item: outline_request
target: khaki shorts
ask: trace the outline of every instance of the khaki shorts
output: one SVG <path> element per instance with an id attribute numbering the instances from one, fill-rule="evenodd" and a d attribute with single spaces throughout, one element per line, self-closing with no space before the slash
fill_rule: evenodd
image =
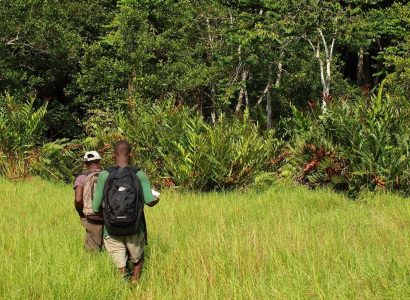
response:
<path id="1" fill-rule="evenodd" d="M 104 237 L 104 241 L 105 247 L 108 253 L 109 253 L 117 268 L 121 268 L 126 267 L 128 257 L 128 253 L 130 255 L 130 259 L 133 263 L 137 263 L 141 259 L 143 255 L 145 244 L 145 240 L 144 233 L 142 232 L 131 235 L 125 236 L 108 236 Z"/>

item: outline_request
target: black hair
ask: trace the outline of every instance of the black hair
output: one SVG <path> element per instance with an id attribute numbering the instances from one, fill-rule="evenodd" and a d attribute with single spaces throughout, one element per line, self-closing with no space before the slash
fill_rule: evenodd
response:
<path id="1" fill-rule="evenodd" d="M 130 154 L 132 149 L 131 146 L 128 142 L 124 140 L 119 140 L 121 141 L 117 141 L 114 146 L 114 152 L 115 154 L 128 155 Z"/>
<path id="2" fill-rule="evenodd" d="M 95 159 L 97 160 L 87 161 L 85 163 L 86 165 L 90 165 L 94 163 L 99 163 L 100 161 L 100 159 Z"/>

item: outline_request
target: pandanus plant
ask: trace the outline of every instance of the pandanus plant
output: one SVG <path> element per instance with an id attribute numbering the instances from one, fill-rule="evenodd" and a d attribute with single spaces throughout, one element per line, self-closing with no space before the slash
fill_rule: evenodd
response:
<path id="1" fill-rule="evenodd" d="M 47 104 L 44 104 L 37 108 L 34 107 L 35 97 L 30 97 L 25 102 L 21 102 L 11 95 L 7 93 L 0 97 L 0 174 L 13 178 L 28 175 L 30 162 L 35 156 L 35 148 L 42 142 L 44 125 L 44 118 L 47 111 Z"/>

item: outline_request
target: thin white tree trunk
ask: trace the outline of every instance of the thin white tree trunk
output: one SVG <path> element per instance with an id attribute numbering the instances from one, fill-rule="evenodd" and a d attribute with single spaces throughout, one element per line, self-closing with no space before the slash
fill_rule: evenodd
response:
<path id="1" fill-rule="evenodd" d="M 268 83 L 267 85 L 262 93 L 258 98 L 258 100 L 255 106 L 259 106 L 262 102 L 268 90 Z"/>
<path id="2" fill-rule="evenodd" d="M 364 51 L 361 47 L 358 53 L 358 57 L 357 72 L 357 83 L 359 86 L 363 84 L 364 82 Z"/>
<path id="3" fill-rule="evenodd" d="M 320 38 L 317 43 L 317 46 L 314 46 L 311 40 L 307 39 L 309 43 L 313 50 L 315 56 L 319 63 L 320 70 L 320 74 L 322 86 L 322 112 L 325 112 L 327 108 L 327 103 L 330 99 L 331 73 L 331 67 L 333 55 L 334 46 L 335 42 L 335 37 L 333 37 L 331 43 L 330 48 L 323 33 L 321 29 L 318 29 L 319 36 Z M 320 43 L 322 42 L 324 50 L 323 49 L 324 55 L 321 55 L 321 50 Z"/>
<path id="4" fill-rule="evenodd" d="M 246 69 L 243 74 L 243 78 L 242 76 L 243 82 L 243 86 L 245 101 L 245 107 L 248 108 L 249 108 L 249 99 L 247 89 L 247 80 L 249 73 L 248 69 L 247 71 Z"/>
<path id="5" fill-rule="evenodd" d="M 281 53 L 279 63 L 278 61 L 277 70 L 277 76 L 275 84 L 275 88 L 278 89 L 280 86 L 283 69 L 283 66 L 282 61 L 283 53 Z"/>
<path id="6" fill-rule="evenodd" d="M 242 96 L 240 91 L 238 98 L 235 110 L 236 114 L 237 113 L 240 111 L 242 103 Z M 238 46 L 238 51 L 239 67 L 240 65 L 239 71 L 241 70 L 243 66 L 242 65 L 242 58 L 241 45 Z"/>
<path id="7" fill-rule="evenodd" d="M 269 64 L 269 65 L 268 82 L 265 88 L 262 93 L 258 98 L 258 100 L 255 106 L 259 106 L 262 102 L 264 98 L 265 95 L 267 95 L 269 88 L 272 88 L 272 77 L 269 77 L 270 76 L 272 76 L 272 63 Z M 279 56 L 279 61 L 277 65 L 277 75 L 275 85 L 275 89 L 279 89 L 281 80 L 283 69 L 283 65 L 282 60 L 283 62 L 284 51 L 282 51 Z"/>
<path id="8" fill-rule="evenodd" d="M 272 128 L 272 101 L 271 97 L 272 83 L 272 65 L 270 62 L 268 70 L 269 73 L 268 76 L 268 82 L 266 92 L 266 98 L 267 102 L 266 104 L 267 122 L 267 128 L 268 130 Z"/>
<path id="9" fill-rule="evenodd" d="M 248 96 L 247 87 L 246 83 L 249 72 L 249 71 L 244 68 L 242 70 L 241 81 L 241 85 L 237 103 L 235 111 L 238 112 L 240 111 L 243 104 L 245 103 L 245 107 L 249 107 L 249 100 Z"/>
<path id="10" fill-rule="evenodd" d="M 213 124 L 215 124 L 217 119 L 216 108 L 216 89 L 215 84 L 212 84 L 211 87 L 211 96 L 212 106 L 211 119 Z"/>
<path id="11" fill-rule="evenodd" d="M 245 102 L 245 107 L 249 107 L 249 99 L 248 95 L 246 82 L 249 74 L 249 72 L 246 68 L 246 67 L 242 62 L 242 58 L 241 45 L 238 46 L 238 51 L 239 65 L 241 68 L 241 76 L 240 89 L 237 102 L 235 109 L 235 112 L 238 113 L 241 109 L 244 102 Z"/>
<path id="12" fill-rule="evenodd" d="M 269 64 L 269 68 L 268 83 L 266 89 L 266 97 L 267 101 L 266 105 L 267 121 L 267 128 L 268 130 L 272 128 L 272 64 Z M 277 65 L 277 75 L 275 83 L 275 91 L 277 92 L 280 86 L 281 79 L 282 75 L 283 67 L 282 61 L 284 53 L 282 52 L 281 52 L 279 57 L 279 61 Z"/>
<path id="13" fill-rule="evenodd" d="M 216 85 L 213 81 L 211 84 L 211 120 L 213 124 L 215 124 L 217 119 L 216 104 Z M 206 22 L 208 31 L 208 36 L 209 48 L 208 57 L 211 64 L 212 64 L 213 56 L 213 48 L 214 38 L 211 33 L 211 27 L 209 18 L 206 18 Z"/>

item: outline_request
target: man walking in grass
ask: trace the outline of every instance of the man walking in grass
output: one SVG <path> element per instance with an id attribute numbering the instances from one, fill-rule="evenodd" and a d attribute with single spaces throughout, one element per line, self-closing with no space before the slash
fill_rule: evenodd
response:
<path id="1" fill-rule="evenodd" d="M 152 194 L 150 184 L 144 172 L 137 168 L 129 166 L 132 154 L 131 153 L 131 145 L 126 141 L 120 141 L 115 144 L 113 157 L 117 165 L 101 172 L 97 182 L 96 192 L 93 202 L 93 209 L 96 214 L 103 211 L 104 221 L 104 243 L 106 248 L 120 273 L 125 275 L 127 271 L 127 262 L 129 258 L 133 264 L 131 279 L 131 283 L 136 283 L 140 276 L 143 265 L 144 257 L 144 250 L 147 240 L 147 232 L 144 211 L 144 205 L 153 206 L 157 204 L 159 199 Z"/>
<path id="2" fill-rule="evenodd" d="M 100 163 L 101 157 L 97 151 L 90 151 L 85 153 L 84 158 L 83 158 L 87 171 L 77 177 L 74 184 L 75 196 L 74 204 L 78 214 L 80 216 L 81 222 L 86 231 L 84 239 L 84 249 L 91 251 L 100 251 L 103 245 L 102 235 L 103 229 L 103 220 L 101 214 L 95 214 L 92 209 L 92 202 L 97 179 L 101 170 Z"/>

